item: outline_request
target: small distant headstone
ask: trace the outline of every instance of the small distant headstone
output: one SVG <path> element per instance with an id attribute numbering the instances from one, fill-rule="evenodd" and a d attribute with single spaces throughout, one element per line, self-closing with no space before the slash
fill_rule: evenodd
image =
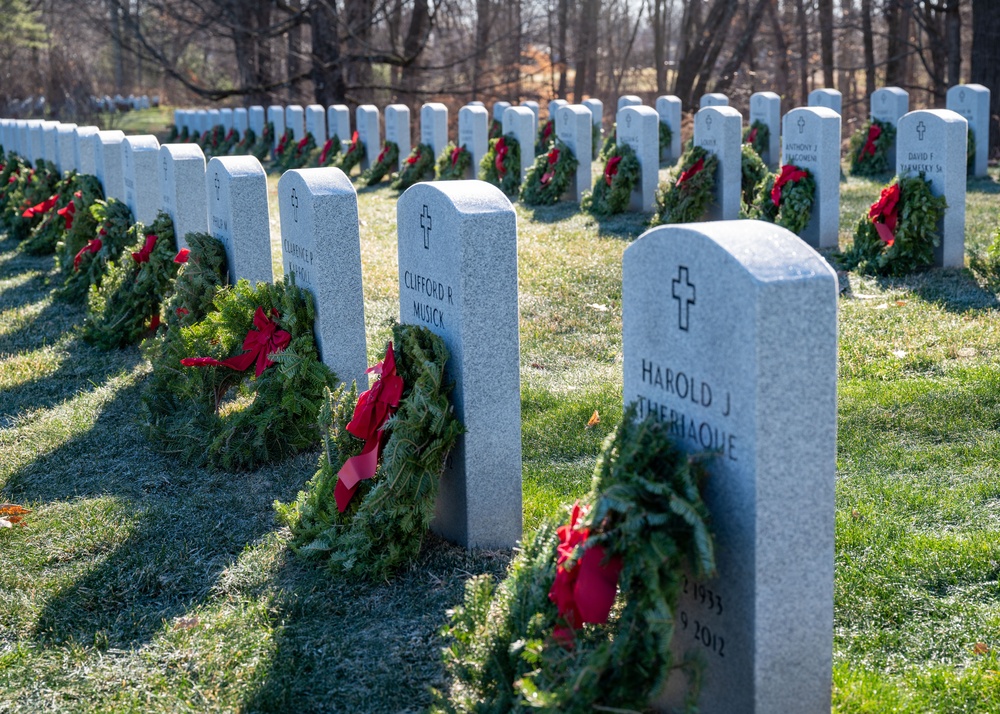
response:
<path id="1" fill-rule="evenodd" d="M 456 448 L 448 458 L 440 485 L 434 528 L 445 537 L 468 547 L 512 548 L 522 536 L 521 435 L 517 269 L 517 219 L 511 203 L 498 188 L 481 181 L 420 182 L 407 190 L 397 203 L 400 322 L 425 326 L 443 338 L 450 354 L 445 378 L 455 385 L 452 397 L 455 415 L 465 428 Z M 529 112 L 526 107 L 515 107 L 504 113 Z"/>
<path id="2" fill-rule="evenodd" d="M 151 135 L 127 135 L 122 143 L 122 168 L 125 191 L 125 202 L 131 210 L 136 220 L 148 226 L 154 222 L 160 207 L 161 196 L 157 171 L 160 146 L 155 136 Z"/>
<path id="3" fill-rule="evenodd" d="M 208 222 L 205 185 L 206 163 L 204 153 L 196 143 L 160 145 L 158 154 L 158 176 L 161 198 L 161 208 L 172 218 L 178 249 L 187 247 L 186 236 L 191 233 L 204 233 L 208 231 Z"/>
<path id="4" fill-rule="evenodd" d="M 527 171 L 534 163 L 534 147 L 536 134 L 534 122 L 534 116 L 529 108 L 524 106 L 508 107 L 504 113 L 502 122 L 503 134 L 513 134 L 519 145 L 521 165 L 521 184 L 525 181 Z"/>
<path id="5" fill-rule="evenodd" d="M 385 109 L 385 142 L 393 142 L 397 144 L 399 151 L 397 162 L 397 170 L 401 169 L 412 148 L 410 126 L 410 111 L 408 106 L 404 104 L 390 104 Z"/>
<path id="6" fill-rule="evenodd" d="M 592 116 L 590 110 L 582 105 L 566 105 L 559 108 L 556 117 L 556 136 L 571 149 L 578 162 L 578 167 L 572 178 L 567 193 L 568 199 L 578 203 L 583 199 L 583 193 L 591 188 L 592 146 Z"/>
<path id="7" fill-rule="evenodd" d="M 750 100 L 750 110 L 749 125 L 759 121 L 769 129 L 769 143 L 761 158 L 771 170 L 776 170 L 780 163 L 781 106 L 781 100 L 779 95 L 773 92 L 767 91 L 752 94 Z"/>
<path id="8" fill-rule="evenodd" d="M 120 201 L 125 201 L 125 189 L 123 177 L 122 156 L 122 144 L 125 138 L 124 132 L 118 130 L 98 131 L 95 156 L 96 160 L 96 175 L 102 185 L 104 193 L 107 198 L 114 198 Z"/>
<path id="9" fill-rule="evenodd" d="M 448 107 L 442 103 L 425 103 L 421 108 L 420 120 L 421 124 L 421 142 L 432 146 L 435 159 L 443 152 L 448 143 Z"/>
<path id="10" fill-rule="evenodd" d="M 597 130 L 593 148 L 592 159 L 596 159 L 601 147 L 601 137 L 603 133 L 603 111 L 604 107 L 603 103 L 600 99 L 592 98 L 588 98 L 581 103 L 591 111 L 593 123 Z"/>
<path id="11" fill-rule="evenodd" d="M 540 108 L 538 102 L 533 100 L 526 100 L 520 104 L 532 110 L 533 115 L 534 129 L 535 135 L 537 135 L 540 115 Z M 533 153 L 533 146 L 532 151 Z"/>
<path id="12" fill-rule="evenodd" d="M 549 100 L 547 107 L 548 119 L 553 121 L 557 127 L 558 121 L 559 109 L 570 104 L 567 100 L 560 98 Z"/>
<path id="13" fill-rule="evenodd" d="M 707 107 L 729 106 L 729 99 L 724 93 L 706 93 L 700 98 L 699 109 Z"/>
<path id="14" fill-rule="evenodd" d="M 480 162 L 488 150 L 489 120 L 489 114 L 486 108 L 480 103 L 479 105 L 471 104 L 462 107 L 459 112 L 458 129 L 459 133 L 458 142 L 460 146 L 464 146 L 471 154 L 471 163 L 466 175 L 466 179 L 474 179 L 477 175 Z"/>
<path id="15" fill-rule="evenodd" d="M 267 109 L 267 122 L 273 124 L 275 134 L 273 138 L 273 144 L 272 148 L 276 149 L 281 139 L 285 132 L 285 114 L 284 107 L 280 105 L 270 105 Z"/>
<path id="16" fill-rule="evenodd" d="M 815 248 L 836 248 L 838 244 L 840 191 L 840 156 L 841 116 L 831 109 L 824 107 L 799 107 L 788 112 L 783 119 L 782 144 L 782 162 L 808 169 L 812 173 L 816 183 L 816 190 L 809 223 L 803 231 L 800 238 Z"/>
<path id="17" fill-rule="evenodd" d="M 29 120 L 29 129 L 31 152 L 31 158 L 34 163 L 41 159 L 46 159 L 46 151 L 44 122 L 40 120 Z"/>
<path id="18" fill-rule="evenodd" d="M 899 87 L 883 87 L 873 92 L 870 98 L 870 112 L 871 118 L 896 127 L 899 119 L 909 111 L 909 97 L 907 92 Z M 895 166 L 896 160 L 896 141 L 888 149 L 888 160 L 890 166 Z"/>
<path id="19" fill-rule="evenodd" d="M 239 135 L 241 139 L 246 135 L 249 126 L 248 109 L 240 107 L 233 110 L 233 128 Z"/>
<path id="20" fill-rule="evenodd" d="M 477 100 L 473 100 L 468 103 L 468 105 L 473 106 L 485 107 L 485 104 L 481 101 Z"/>
<path id="21" fill-rule="evenodd" d="M 76 157 L 76 136 L 75 131 L 78 125 L 61 123 L 57 129 L 57 148 L 58 160 L 57 165 L 62 172 L 77 170 Z"/>
<path id="22" fill-rule="evenodd" d="M 504 113 L 506 109 L 512 106 L 510 102 L 504 101 L 496 101 L 493 106 L 493 112 L 492 116 L 494 121 L 502 122 Z"/>
<path id="23" fill-rule="evenodd" d="M 379 111 L 377 107 L 371 104 L 358 106 L 356 110 L 356 126 L 359 137 L 359 141 L 365 148 L 365 157 L 361 163 L 361 169 L 365 170 L 375 163 L 381 150 L 381 143 L 379 121 Z M 350 140 L 350 136 L 346 139 Z"/>
<path id="24" fill-rule="evenodd" d="M 686 453 L 716 452 L 705 464 L 710 473 L 704 492 L 715 539 L 717 577 L 700 582 L 682 576 L 671 649 L 676 662 L 698 659 L 700 675 L 699 711 L 813 714 L 830 713 L 832 681 L 837 385 L 837 277 L 823 257 L 784 228 L 755 220 L 656 227 L 646 232 L 623 252 L 622 306 L 624 402 L 637 404 L 639 419 L 654 415 Z M 657 709 L 682 709 L 689 682 L 686 673 L 673 672 Z"/>
<path id="25" fill-rule="evenodd" d="M 908 112 L 897 123 L 897 154 L 896 173 L 900 177 L 922 173 L 930 183 L 932 194 L 945 197 L 947 205 L 942 223 L 938 228 L 942 244 L 935 248 L 935 266 L 964 268 L 965 256 L 965 228 L 967 141 L 968 125 L 964 117 L 954 111 L 937 109 Z"/>
<path id="26" fill-rule="evenodd" d="M 974 136 L 975 146 L 975 155 L 973 165 L 972 175 L 978 177 L 987 175 L 987 164 L 989 148 L 990 108 L 990 89 L 980 84 L 966 84 L 950 87 L 947 93 L 946 104 L 947 109 L 956 112 L 965 118 Z"/>
<path id="27" fill-rule="evenodd" d="M 627 144 L 633 149 L 640 165 L 640 180 L 631 193 L 630 210 L 650 213 L 655 209 L 659 164 L 659 116 L 653 108 L 641 105 L 630 105 L 619 109 L 616 119 L 618 145 Z"/>
<path id="28" fill-rule="evenodd" d="M 682 102 L 678 97 L 671 95 L 666 95 L 656 98 L 656 109 L 660 123 L 666 124 L 671 129 L 671 139 L 670 146 L 663 149 L 660 155 L 660 159 L 672 164 L 679 160 L 681 153 L 681 136 Z"/>
<path id="29" fill-rule="evenodd" d="M 282 243 L 282 256 L 285 275 L 294 274 L 296 284 L 312 293 L 316 309 L 315 334 L 322 361 L 335 372 L 340 380 L 347 383 L 356 382 L 360 392 L 368 387 L 366 342 L 358 212 L 356 192 L 347 176 L 339 168 L 314 168 L 286 171 L 277 183 Z"/>
<path id="30" fill-rule="evenodd" d="M 233 121 L 234 111 L 230 108 L 224 108 L 220 110 L 220 121 L 227 135 L 230 130 L 234 128 Z"/>
<path id="31" fill-rule="evenodd" d="M 305 131 L 304 108 L 299 105 L 289 105 L 285 107 L 285 118 L 286 130 L 291 129 L 294 140 L 300 140 L 304 137 Z"/>
<path id="32" fill-rule="evenodd" d="M 247 110 L 249 128 L 253 130 L 258 139 L 263 134 L 265 123 L 265 111 L 263 106 L 257 105 L 252 105 Z"/>
<path id="33" fill-rule="evenodd" d="M 75 144 L 74 148 L 75 162 L 78 174 L 96 176 L 96 157 L 97 149 L 96 142 L 99 128 L 95 126 L 79 126 L 74 130 L 75 138 Z"/>
<path id="34" fill-rule="evenodd" d="M 305 131 L 313 136 L 318 147 L 322 148 L 327 140 L 326 111 L 322 105 L 311 104 L 305 108 Z"/>
<path id="35" fill-rule="evenodd" d="M 714 200 L 707 211 L 706 220 L 735 220 L 739 216 L 741 201 L 742 169 L 742 115 L 734 108 L 725 105 L 704 107 L 695 114 L 693 143 L 714 154 L 718 160 L 718 168 L 715 178 Z"/>
<path id="36" fill-rule="evenodd" d="M 217 109 L 212 109 L 207 111 L 208 119 L 208 129 L 210 130 L 222 125 L 221 112 Z"/>
<path id="37" fill-rule="evenodd" d="M 273 282 L 273 277 L 266 175 L 259 161 L 253 156 L 228 156 L 211 158 L 206 173 L 206 197 L 208 205 L 209 225 L 211 232 L 225 247 L 231 282 L 235 282 L 244 277 L 252 285 L 262 282 Z"/>
<path id="38" fill-rule="evenodd" d="M 197 110 L 196 113 L 197 123 L 197 127 L 199 134 L 203 134 L 211 128 L 211 124 L 208 110 Z"/>
<path id="39" fill-rule="evenodd" d="M 617 105 L 617 110 L 619 111 L 623 108 L 629 106 L 641 106 L 643 103 L 641 98 L 636 95 L 624 95 L 619 97 Z"/>
<path id="40" fill-rule="evenodd" d="M 330 105 L 327 110 L 327 118 L 330 136 L 337 135 L 342 143 L 342 150 L 348 146 L 352 136 L 350 121 L 350 111 L 348 107 L 344 105 Z"/>
<path id="41" fill-rule="evenodd" d="M 838 114 L 842 114 L 842 95 L 840 91 L 829 88 L 820 88 L 809 93 L 808 98 L 808 107 L 823 107 L 830 108 Z"/>
<path id="42" fill-rule="evenodd" d="M 42 125 L 43 148 L 42 155 L 46 160 L 54 165 L 57 165 L 58 157 L 58 130 L 59 122 L 53 121 L 42 121 Z"/>

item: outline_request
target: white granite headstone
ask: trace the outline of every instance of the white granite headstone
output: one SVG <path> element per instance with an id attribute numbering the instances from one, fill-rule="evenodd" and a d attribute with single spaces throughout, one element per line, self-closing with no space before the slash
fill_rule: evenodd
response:
<path id="1" fill-rule="evenodd" d="M 224 108 L 219 110 L 220 112 L 220 121 L 226 134 L 233 128 L 233 109 L 229 108 Z"/>
<path id="2" fill-rule="evenodd" d="M 830 108 L 838 114 L 842 114 L 842 93 L 837 90 L 829 88 L 820 88 L 810 92 L 808 96 L 808 107 L 823 107 Z"/>
<path id="3" fill-rule="evenodd" d="M 76 158 L 76 137 L 75 130 L 78 126 L 74 123 L 60 123 L 57 129 L 57 165 L 62 172 L 73 171 L 77 171 Z"/>
<path id="4" fill-rule="evenodd" d="M 965 229 L 967 142 L 968 124 L 963 116 L 952 110 L 939 110 L 910 111 L 900 119 L 897 125 L 897 151 L 896 174 L 901 177 L 922 173 L 930 183 L 932 193 L 937 196 L 944 196 L 947 204 L 942 224 L 937 227 L 942 243 L 935 248 L 935 266 L 961 269 L 965 262 Z"/>
<path id="5" fill-rule="evenodd" d="M 742 116 L 735 108 L 727 106 L 709 106 L 699 110 L 695 116 L 693 143 L 714 154 L 718 160 L 718 167 L 715 179 L 714 199 L 705 217 L 709 220 L 734 220 L 738 218 L 741 204 L 742 166 Z"/>
<path id="6" fill-rule="evenodd" d="M 136 221 L 149 225 L 155 221 L 160 207 L 161 199 L 157 166 L 160 146 L 154 135 L 132 135 L 125 137 L 121 145 L 122 155 L 122 172 L 125 191 L 125 202 L 131 210 Z"/>
<path id="7" fill-rule="evenodd" d="M 292 132 L 292 138 L 297 141 L 303 139 L 305 132 L 305 125 L 304 110 L 301 105 L 289 105 L 285 107 L 285 120 L 286 130 L 290 129 Z"/>
<path id="8" fill-rule="evenodd" d="M 618 111 L 627 106 L 641 106 L 643 103 L 641 98 L 636 95 L 623 95 L 619 97 L 617 104 L 617 111 Z"/>
<path id="9" fill-rule="evenodd" d="M 566 198 L 578 203 L 583 199 L 583 193 L 591 188 L 592 150 L 592 116 L 590 110 L 582 105 L 567 105 L 559 108 L 556 117 L 556 136 L 571 149 L 578 163 L 578 167 L 571 179 Z"/>
<path id="10" fill-rule="evenodd" d="M 267 122 L 273 124 L 275 133 L 273 139 L 272 149 L 276 149 L 282 138 L 285 132 L 285 114 L 284 107 L 280 105 L 270 105 L 267 110 Z"/>
<path id="11" fill-rule="evenodd" d="M 416 184 L 403 193 L 397 204 L 400 321 L 425 326 L 442 337 L 450 353 L 445 377 L 455 385 L 452 397 L 455 415 L 465 428 L 454 451 L 449 455 L 440 485 L 434 528 L 445 537 L 468 547 L 512 548 L 522 536 L 521 436 L 517 267 L 517 219 L 510 201 L 495 187 L 482 181 L 450 181 Z M 505 111 L 527 111 L 523 106 Z"/>
<path id="12" fill-rule="evenodd" d="M 342 143 L 342 148 L 347 146 L 351 139 L 352 133 L 350 127 L 350 111 L 348 107 L 344 105 L 332 105 L 327 108 L 327 119 L 330 136 L 338 136 Z"/>
<path id="13" fill-rule="evenodd" d="M 125 191 L 122 161 L 122 144 L 126 136 L 121 130 L 106 130 L 97 132 L 95 147 L 95 174 L 100 182 L 106 198 L 114 198 L 120 201 L 125 201 Z"/>
<path id="14" fill-rule="evenodd" d="M 379 121 L 379 111 L 377 107 L 369 104 L 357 106 L 355 123 L 359 138 L 359 143 L 365 147 L 366 156 L 361 163 L 361 169 L 365 170 L 375 163 L 381 150 L 381 143 Z M 348 143 L 351 137 L 347 136 Z"/>
<path id="15" fill-rule="evenodd" d="M 208 233 L 208 221 L 205 186 L 206 162 L 204 154 L 198 144 L 186 143 L 182 144 L 165 144 L 160 146 L 158 160 L 158 175 L 161 197 L 161 208 L 173 221 L 178 249 L 187 248 L 186 236 L 190 233 Z"/>
<path id="16" fill-rule="evenodd" d="M 827 107 L 799 107 L 788 112 L 783 119 L 782 146 L 782 162 L 810 170 L 816 183 L 816 191 L 812 207 L 810 220 L 800 237 L 813 248 L 836 248 L 838 244 L 840 209 L 840 158 L 841 116 Z"/>
<path id="17" fill-rule="evenodd" d="M 94 126 L 79 126 L 74 130 L 75 138 L 75 164 L 80 174 L 96 176 L 96 138 L 100 128 Z"/>
<path id="18" fill-rule="evenodd" d="M 241 140 L 245 137 L 249 126 L 248 109 L 240 107 L 233 110 L 233 129 L 238 133 Z"/>
<path id="19" fill-rule="evenodd" d="M 322 105 L 311 104 L 305 108 L 305 132 L 313 136 L 318 147 L 323 147 L 327 140 L 326 111 Z"/>
<path id="20" fill-rule="evenodd" d="M 263 134 L 265 125 L 265 111 L 263 106 L 258 105 L 254 105 L 247 108 L 248 124 L 249 128 L 253 130 L 258 139 Z"/>
<path id="21" fill-rule="evenodd" d="M 873 92 L 870 98 L 870 112 L 871 118 L 896 127 L 899 119 L 909 111 L 909 96 L 906 91 L 898 87 L 883 87 Z M 896 160 L 896 142 L 889 146 L 888 155 L 889 166 L 895 166 Z"/>
<path id="22" fill-rule="evenodd" d="M 529 108 L 524 106 L 509 107 L 504 113 L 502 122 L 503 134 L 513 134 L 519 145 L 521 168 L 521 183 L 524 183 L 528 169 L 534 164 L 534 148 L 536 132 L 534 122 L 534 116 Z"/>
<path id="23" fill-rule="evenodd" d="M 706 107 L 729 106 L 729 99 L 725 94 L 716 92 L 717 93 L 708 93 L 701 96 L 699 104 L 699 110 Z"/>
<path id="24" fill-rule="evenodd" d="M 493 112 L 492 116 L 494 121 L 502 122 L 504 113 L 506 109 L 512 106 L 510 102 L 504 101 L 496 101 L 493 106 Z"/>
<path id="25" fill-rule="evenodd" d="M 465 178 L 474 179 L 477 175 L 480 162 L 488 151 L 489 119 L 488 111 L 484 106 L 468 104 L 459 110 L 458 132 L 459 130 L 458 145 L 463 146 L 470 152 L 472 160 Z"/>
<path id="26" fill-rule="evenodd" d="M 980 84 L 967 84 L 950 87 L 946 96 L 946 108 L 963 116 L 968 123 L 968 128 L 974 134 L 975 154 L 971 175 L 978 177 L 987 175 L 987 166 L 989 147 L 990 107 L 990 89 Z"/>
<path id="27" fill-rule="evenodd" d="M 772 714 L 829 714 L 831 707 L 833 636 L 834 547 L 837 403 L 837 277 L 827 261 L 785 228 L 758 221 L 733 221 L 657 227 L 646 232 L 623 252 L 622 310 L 624 400 L 638 405 L 638 417 L 655 416 L 686 453 L 717 452 L 706 464 L 710 474 L 704 492 L 714 534 L 717 576 L 699 583 L 688 575 L 682 580 L 671 647 L 676 663 L 695 657 L 701 664 L 699 712 Z M 658 708 L 681 708 L 690 683 L 681 669 L 672 675 Z"/>
<path id="28" fill-rule="evenodd" d="M 420 120 L 420 142 L 431 145 L 435 159 L 441 155 L 448 143 L 448 107 L 442 103 L 435 102 L 433 103 L 426 103 L 421 107 Z"/>
<path id="29" fill-rule="evenodd" d="M 671 129 L 671 139 L 670 146 L 663 149 L 660 155 L 660 159 L 672 164 L 676 163 L 679 159 L 682 151 L 681 135 L 682 103 L 678 97 L 671 95 L 665 95 L 657 98 L 655 107 L 661 123 L 665 124 Z"/>
<path id="30" fill-rule="evenodd" d="M 769 142 L 761 158 L 772 172 L 779 167 L 780 161 L 781 121 L 781 100 L 778 94 L 768 91 L 752 93 L 750 100 L 749 126 L 758 121 L 769 129 Z"/>
<path id="31" fill-rule="evenodd" d="M 404 104 L 390 104 L 385 109 L 385 142 L 393 142 L 397 144 L 399 151 L 396 170 L 401 170 L 412 148 L 410 126 L 410 111 L 408 106 Z"/>
<path id="32" fill-rule="evenodd" d="M 209 109 L 208 112 L 208 129 L 210 130 L 222 125 L 221 112 L 217 109 Z"/>
<path id="33" fill-rule="evenodd" d="M 642 212 L 651 212 L 655 209 L 659 164 L 659 117 L 655 109 L 640 104 L 627 106 L 620 108 L 616 116 L 617 134 L 617 145 L 629 145 L 636 154 L 640 167 L 640 178 L 631 195 L 630 210 Z"/>
<path id="34" fill-rule="evenodd" d="M 43 142 L 42 151 L 42 156 L 49 162 L 56 166 L 58 159 L 58 130 L 59 122 L 53 121 L 43 121 L 41 125 Z"/>
<path id="35" fill-rule="evenodd" d="M 359 225 L 356 191 L 347 176 L 338 167 L 290 170 L 284 173 L 277 184 L 282 243 L 282 257 L 285 275 L 294 274 L 296 284 L 312 293 L 316 309 L 315 334 L 322 361 L 345 383 L 356 382 L 359 392 L 368 388 L 366 342 Z"/>
<path id="36" fill-rule="evenodd" d="M 206 197 L 208 205 L 209 225 L 212 235 L 222 243 L 225 248 L 231 283 L 245 277 L 252 286 L 262 282 L 273 282 L 273 275 L 266 175 L 259 161 L 253 156 L 212 157 L 206 172 Z"/>

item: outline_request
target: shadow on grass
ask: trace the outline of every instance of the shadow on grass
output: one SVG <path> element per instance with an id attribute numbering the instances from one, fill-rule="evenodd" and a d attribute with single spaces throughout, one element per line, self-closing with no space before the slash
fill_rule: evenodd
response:
<path id="1" fill-rule="evenodd" d="M 1000 193 L 1000 184 L 990 176 L 976 178 L 970 177 L 967 181 L 967 193 L 974 193 L 995 194 Z"/>
<path id="2" fill-rule="evenodd" d="M 579 204 L 568 201 L 560 201 L 553 205 L 530 206 L 522 203 L 521 205 L 524 211 L 528 213 L 533 221 L 541 223 L 556 223 L 573 217 L 581 211 Z"/>
<path id="3" fill-rule="evenodd" d="M 274 651 L 261 683 L 246 695 L 241 710 L 259 712 L 316 711 L 383 713 L 426 711 L 432 700 L 431 689 L 447 687 L 440 651 L 444 643 L 437 633 L 447 621 L 447 610 L 462 602 L 465 580 L 474 574 L 487 572 L 500 577 L 509 561 L 510 552 L 470 552 L 432 537 L 417 564 L 386 585 L 344 580 L 333 577 L 322 562 L 306 562 L 285 550 L 285 560 L 270 585 L 278 590 L 274 618 L 284 624 L 276 631 Z"/>
<path id="4" fill-rule="evenodd" d="M 649 228 L 648 223 L 650 219 L 649 214 L 630 212 L 626 212 L 611 216 L 598 216 L 588 213 L 588 217 L 596 224 L 600 237 L 615 237 L 630 241 L 635 239 Z"/>

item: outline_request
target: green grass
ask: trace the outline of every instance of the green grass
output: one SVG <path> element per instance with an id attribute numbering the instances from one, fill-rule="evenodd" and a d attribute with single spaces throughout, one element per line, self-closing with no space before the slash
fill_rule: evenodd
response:
<path id="1" fill-rule="evenodd" d="M 0 531 L 0 711 L 422 711 L 430 700 L 429 688 L 445 686 L 437 632 L 471 574 L 502 571 L 510 553 L 465 551 L 434 539 L 417 565 L 389 585 L 341 582 L 289 553 L 286 532 L 275 524 L 271 502 L 291 499 L 315 470 L 316 452 L 250 473 L 232 474 L 183 467 L 151 451 L 136 427 L 137 398 L 148 367 L 135 348 L 106 354 L 84 344 L 77 336 L 83 310 L 53 302 L 47 280 L 55 274 L 52 258 L 30 258 L 0 239 L 0 498 L 32 507 L 26 527 Z M 1000 712 L 1000 340 L 998 296 L 963 271 L 932 271 L 900 281 L 841 275 L 834 702 L 837 712 Z M 587 491 L 600 442 L 621 416 L 621 254 L 643 229 L 640 217 L 627 216 L 599 223 L 566 205 L 533 210 L 518 206 L 525 529 Z M 369 358 L 379 358 L 398 308 L 394 191 L 362 189 L 359 200 Z M 969 183 L 967 246 L 981 253 L 997 228 L 997 182 Z M 842 185 L 841 247 L 848 243 L 856 218 L 877 195 L 880 184 L 852 178 Z M 125 116 L 155 132 L 165 117 L 152 111 Z M 271 176 L 272 242 L 278 256 L 276 176 Z M 596 409 L 601 423 L 585 426 Z"/>

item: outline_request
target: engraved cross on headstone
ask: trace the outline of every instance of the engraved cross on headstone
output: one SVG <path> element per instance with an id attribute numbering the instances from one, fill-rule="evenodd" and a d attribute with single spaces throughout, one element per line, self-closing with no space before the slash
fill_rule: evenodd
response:
<path id="1" fill-rule="evenodd" d="M 797 125 L 799 129 L 800 134 L 804 133 L 804 129 L 806 122 L 804 118 L 800 116 L 797 122 Z"/>
<path id="2" fill-rule="evenodd" d="M 678 327 L 683 331 L 688 331 L 689 327 L 689 312 L 690 306 L 695 304 L 695 285 L 689 281 L 689 275 L 687 266 L 679 266 L 678 271 L 678 277 L 672 280 L 672 298 L 678 301 Z"/>
<path id="3" fill-rule="evenodd" d="M 297 215 L 297 209 L 299 205 L 299 201 L 297 196 L 297 192 L 294 187 L 291 192 L 290 201 L 293 208 L 293 221 L 297 223 L 298 222 Z"/>
<path id="4" fill-rule="evenodd" d="M 168 166 L 167 158 L 165 155 L 163 158 L 163 163 L 164 179 L 166 182 L 167 178 Z"/>
<path id="5" fill-rule="evenodd" d="M 632 120 L 632 114 L 630 113 L 626 115 L 625 119 L 627 127 L 630 128 Z"/>
<path id="6" fill-rule="evenodd" d="M 918 136 L 918 140 L 923 141 L 926 128 L 925 124 L 921 121 L 915 126 Z"/>
<path id="7" fill-rule="evenodd" d="M 422 212 L 420 216 L 420 226 L 423 230 L 424 248 L 429 250 L 429 238 L 432 227 L 432 220 L 428 210 L 428 206 L 425 204 L 422 208 Z"/>
<path id="8" fill-rule="evenodd" d="M 220 200 L 220 189 L 221 185 L 218 172 L 215 172 L 214 184 L 216 188 L 217 196 L 217 201 Z"/>
<path id="9" fill-rule="evenodd" d="M 707 128 L 710 129 L 713 121 L 712 115 L 710 114 L 705 116 L 705 123 Z"/>

